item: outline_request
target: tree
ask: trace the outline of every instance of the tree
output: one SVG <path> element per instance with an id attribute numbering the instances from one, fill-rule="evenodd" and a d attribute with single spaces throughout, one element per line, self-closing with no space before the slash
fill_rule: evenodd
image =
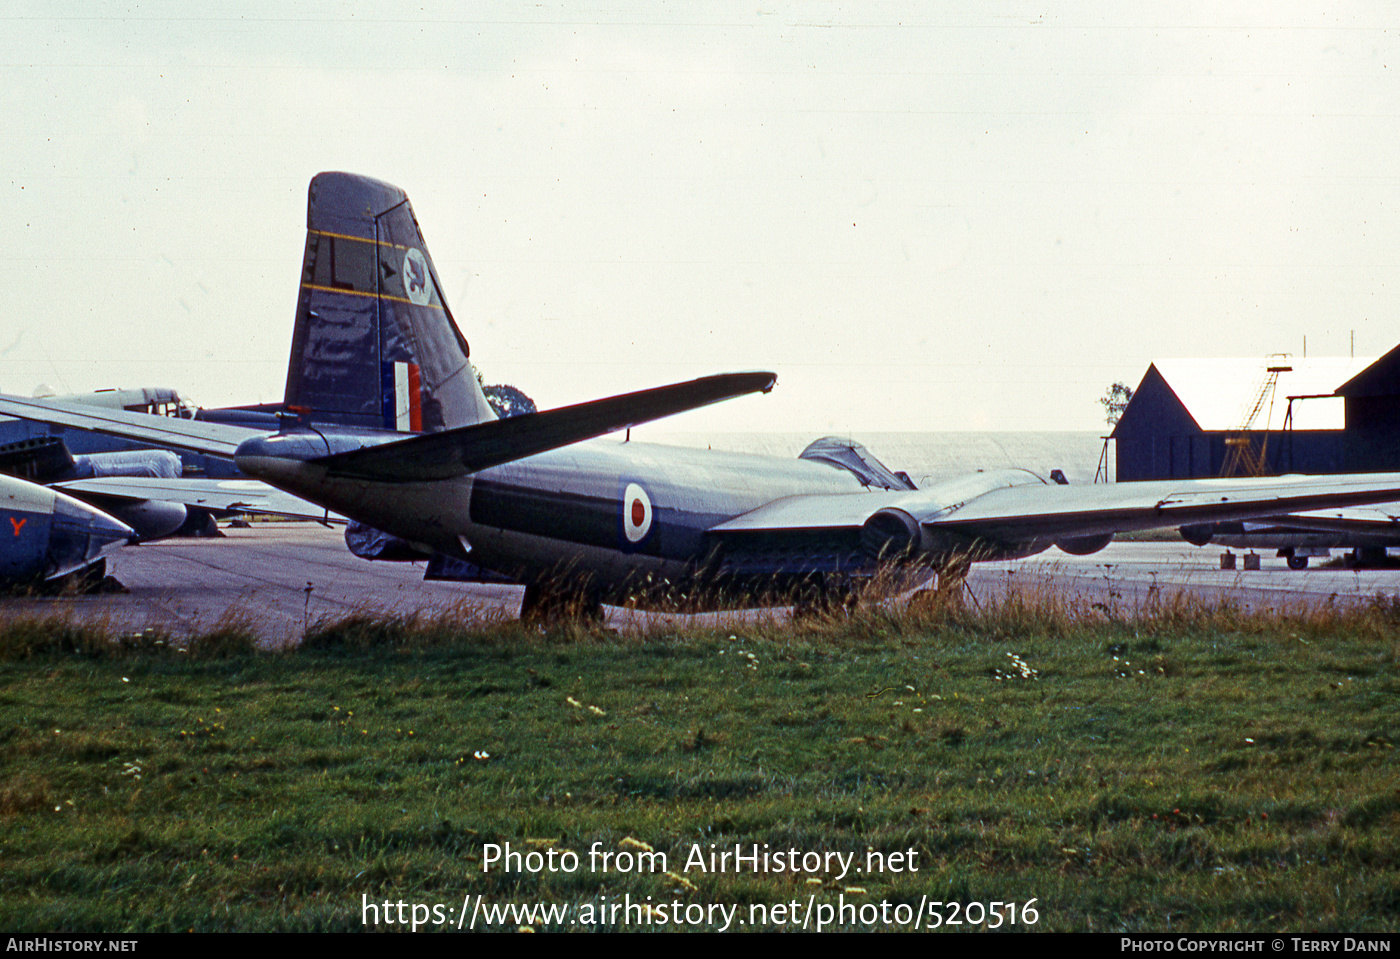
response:
<path id="1" fill-rule="evenodd" d="M 499 417 L 503 419 L 537 411 L 534 401 L 520 390 L 507 384 L 483 385 L 483 392 L 488 402 Z"/>
<path id="2" fill-rule="evenodd" d="M 476 377 L 485 397 L 492 408 L 501 419 L 537 412 L 537 407 L 530 397 L 515 387 L 507 384 L 486 385 L 479 370 L 476 370 Z"/>
<path id="3" fill-rule="evenodd" d="M 1133 396 L 1133 389 L 1122 382 L 1115 382 L 1107 389 L 1105 395 L 1098 400 L 1105 410 L 1108 425 L 1113 426 L 1117 424 Z"/>

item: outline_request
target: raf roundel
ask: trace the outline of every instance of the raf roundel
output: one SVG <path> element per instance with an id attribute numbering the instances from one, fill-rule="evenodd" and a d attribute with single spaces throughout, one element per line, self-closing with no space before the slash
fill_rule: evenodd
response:
<path id="1" fill-rule="evenodd" d="M 623 497 L 623 530 L 628 541 L 633 544 L 641 542 L 647 535 L 652 525 L 653 509 L 648 495 L 642 487 L 635 483 L 629 483 L 625 489 Z"/>
<path id="2" fill-rule="evenodd" d="M 402 277 L 406 296 L 413 304 L 426 305 L 431 302 L 431 281 L 426 259 L 423 253 L 415 248 L 409 248 L 404 256 Z"/>

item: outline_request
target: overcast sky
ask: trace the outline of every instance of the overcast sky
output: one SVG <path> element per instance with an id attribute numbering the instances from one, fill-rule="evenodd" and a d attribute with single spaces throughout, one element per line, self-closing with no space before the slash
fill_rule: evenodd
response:
<path id="1" fill-rule="evenodd" d="M 1400 342 L 1396 303 L 1400 241 L 1400 10 L 1392 3 L 742 3 L 179 3 L 0 3 L 0 143 L 5 157 L 0 232 L 14 281 L 0 325 L 0 390 L 18 392 L 168 384 L 210 406 L 280 400 L 304 241 L 306 184 L 318 170 L 343 169 L 391 181 L 408 191 L 451 305 L 488 382 L 511 382 L 549 407 L 729 369 L 776 370 L 776 391 L 666 421 L 665 428 L 799 430 L 1102 429 L 1101 394 L 1116 379 L 1135 384 L 1153 357 L 1300 355 L 1359 355 L 1382 353 Z"/>

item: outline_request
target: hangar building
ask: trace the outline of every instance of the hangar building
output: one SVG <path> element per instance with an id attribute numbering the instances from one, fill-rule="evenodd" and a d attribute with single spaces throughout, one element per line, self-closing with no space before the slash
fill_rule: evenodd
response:
<path id="1" fill-rule="evenodd" d="M 1399 345 L 1380 358 L 1296 358 L 1281 354 L 1261 359 L 1182 359 L 1157 361 L 1151 364 L 1110 436 L 1116 445 L 1116 477 L 1118 481 L 1289 473 L 1320 473 L 1400 470 L 1400 349 Z"/>

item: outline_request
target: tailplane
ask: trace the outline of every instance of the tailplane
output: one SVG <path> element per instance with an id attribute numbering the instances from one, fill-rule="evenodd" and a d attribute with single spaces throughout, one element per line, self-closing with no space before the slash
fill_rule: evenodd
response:
<path id="1" fill-rule="evenodd" d="M 432 432 L 495 420 L 469 360 L 469 348 L 443 298 L 441 286 L 406 194 L 392 185 L 361 176 L 335 172 L 316 175 L 309 188 L 307 240 L 284 401 L 288 408 L 309 413 L 314 421 L 414 432 Z"/>

